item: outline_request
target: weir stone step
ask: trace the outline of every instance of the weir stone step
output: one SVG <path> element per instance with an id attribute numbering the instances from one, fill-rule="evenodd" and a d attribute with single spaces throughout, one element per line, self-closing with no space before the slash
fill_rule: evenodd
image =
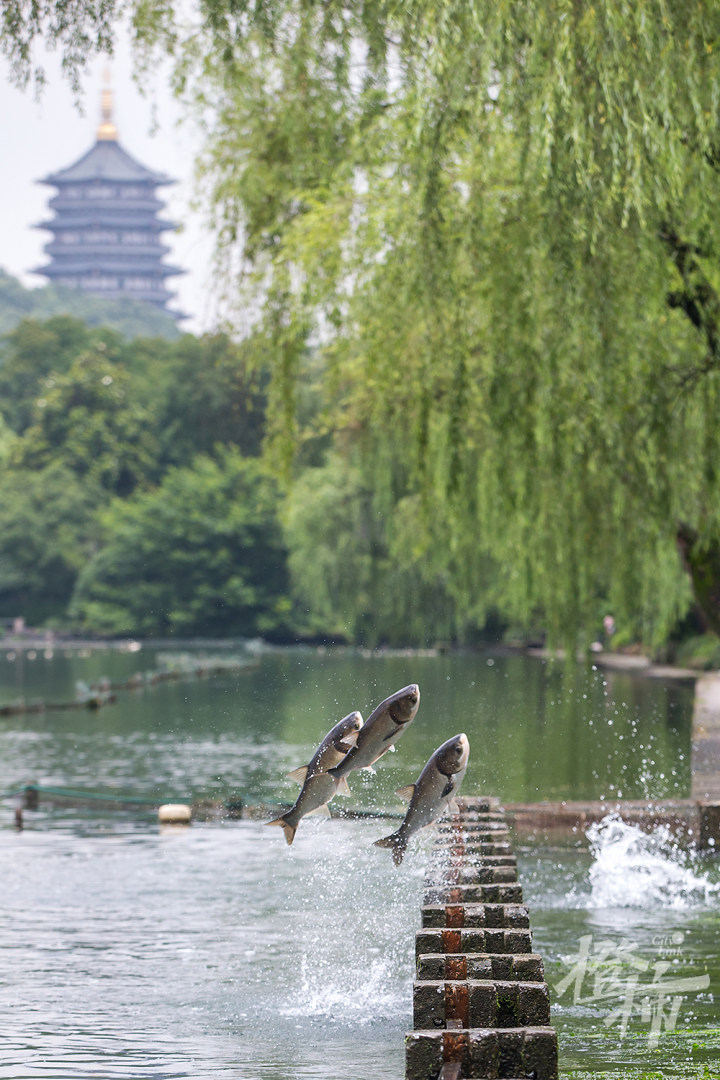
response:
<path id="1" fill-rule="evenodd" d="M 480 928 L 455 929 L 427 928 L 416 933 L 416 956 L 428 954 L 528 954 L 532 953 L 532 938 L 530 929 Z"/>
<path id="2" fill-rule="evenodd" d="M 502 816 L 497 819 L 481 818 L 474 820 L 466 820 L 454 822 L 444 818 L 438 825 L 437 830 L 439 835 L 444 837 L 455 834 L 499 833 L 508 834 L 509 830 L 506 819 Z"/>
<path id="3" fill-rule="evenodd" d="M 466 954 L 462 955 L 442 954 L 427 954 L 418 956 L 416 964 L 416 977 L 418 981 L 431 980 L 439 981 L 462 980 L 489 980 L 535 982 L 544 982 L 544 965 L 541 955 L 532 954 Z"/>
<path id="4" fill-rule="evenodd" d="M 446 866 L 442 870 L 438 868 L 429 870 L 425 878 L 426 887 L 446 885 L 477 885 L 510 883 L 517 882 L 517 870 L 516 863 L 503 865 L 487 865 L 468 863 L 462 865 Z"/>
<path id="5" fill-rule="evenodd" d="M 494 796 L 460 796 L 455 799 L 460 813 L 471 811 L 482 813 L 498 811 L 502 811 L 502 806 L 499 798 Z"/>
<path id="6" fill-rule="evenodd" d="M 434 841 L 434 859 L 440 851 L 449 858 L 486 856 L 513 856 L 513 850 L 509 840 L 501 838 L 494 840 L 483 839 L 470 841 L 459 840 L 457 842 L 450 840 L 444 842 Z"/>
<path id="7" fill-rule="evenodd" d="M 426 888 L 423 897 L 423 902 L 425 906 L 440 905 L 463 905 L 497 903 L 502 904 L 521 904 L 523 899 L 522 888 L 518 883 L 484 884 L 465 884 L 449 884 L 433 885 Z"/>
<path id="8" fill-rule="evenodd" d="M 521 903 L 494 903 L 436 904 L 424 905 L 421 910 L 423 927 L 458 928 L 469 927 L 504 928 L 529 928 L 529 909 Z"/>
<path id="9" fill-rule="evenodd" d="M 456 814 L 450 814 L 443 816 L 441 820 L 442 824 L 455 824 L 467 822 L 500 821 L 505 821 L 505 814 L 503 810 L 498 809 L 493 811 L 485 812 L 470 810 L 461 811 Z"/>
<path id="10" fill-rule="evenodd" d="M 542 982 L 491 981 L 468 980 L 464 981 L 419 981 L 414 984 L 413 1001 L 414 1025 L 416 1029 L 444 1028 L 449 1021 L 459 1021 L 461 1028 L 515 1028 L 529 1026 L 547 1026 L 550 1021 L 550 1003 L 547 985 Z"/>
<path id="11" fill-rule="evenodd" d="M 476 1029 L 445 1031 L 417 1030 L 406 1035 L 406 1080 L 436 1080 L 445 1062 L 459 1062 L 462 1066 L 460 1075 L 466 1080 L 500 1080 L 504 1077 L 533 1077 L 537 1080 L 558 1080 L 557 1036 L 553 1029 L 545 1026 L 497 1029 Z"/>

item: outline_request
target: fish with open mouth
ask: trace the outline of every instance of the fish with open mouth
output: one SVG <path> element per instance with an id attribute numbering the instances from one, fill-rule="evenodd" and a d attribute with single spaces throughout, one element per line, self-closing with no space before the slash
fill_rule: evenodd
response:
<path id="1" fill-rule="evenodd" d="M 410 804 L 402 824 L 396 832 L 375 842 L 375 846 L 392 849 L 394 864 L 400 866 L 411 835 L 432 822 L 447 808 L 455 809 L 453 801 L 465 774 L 469 757 L 469 741 L 463 732 L 447 740 L 434 752 L 424 767 L 416 783 L 400 789 L 396 793 L 402 797 L 410 797 Z"/>
<path id="2" fill-rule="evenodd" d="M 301 818 L 314 813 L 324 813 L 329 816 L 328 802 L 337 794 L 350 795 L 347 781 L 343 779 L 340 784 L 330 776 L 328 770 L 342 762 L 348 753 L 354 748 L 358 735 L 364 725 L 361 713 L 354 711 L 342 719 L 329 731 L 315 751 L 308 765 L 294 770 L 287 775 L 302 784 L 301 792 L 293 807 L 285 814 L 267 823 L 283 828 L 288 846 L 292 843 Z"/>
<path id="3" fill-rule="evenodd" d="M 407 728 L 417 713 L 420 697 L 420 690 L 418 684 L 410 684 L 382 701 L 373 711 L 359 732 L 355 745 L 337 766 L 330 769 L 328 775 L 340 784 L 351 771 L 370 767 L 384 754 L 388 751 Z"/>

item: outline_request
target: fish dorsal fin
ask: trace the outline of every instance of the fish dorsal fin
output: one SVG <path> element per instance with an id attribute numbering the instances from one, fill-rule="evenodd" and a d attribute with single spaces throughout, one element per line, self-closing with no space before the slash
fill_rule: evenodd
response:
<path id="1" fill-rule="evenodd" d="M 396 790 L 395 794 L 402 799 L 409 802 L 414 794 L 416 786 L 415 784 L 410 784 Z"/>
<path id="2" fill-rule="evenodd" d="M 319 816 L 330 817 L 331 813 L 328 805 L 329 804 L 325 803 L 311 811 L 306 815 L 304 815 L 308 817 L 313 816 Z"/>
<path id="3" fill-rule="evenodd" d="M 295 769 L 287 774 L 288 778 L 301 784 L 304 784 L 308 771 L 308 766 L 306 765 Z"/>
<path id="4" fill-rule="evenodd" d="M 337 795 L 344 796 L 348 797 L 352 795 L 346 778 L 342 777 L 337 783 L 336 792 Z"/>

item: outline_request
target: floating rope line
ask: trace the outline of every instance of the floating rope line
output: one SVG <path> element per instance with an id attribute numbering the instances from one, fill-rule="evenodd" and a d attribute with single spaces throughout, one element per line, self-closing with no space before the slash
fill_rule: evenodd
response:
<path id="1" fill-rule="evenodd" d="M 175 796 L 136 796 L 109 791 L 103 792 L 84 790 L 61 786 L 28 784 L 0 795 L 0 801 L 23 800 L 26 809 L 36 809 L 41 801 L 67 800 L 72 803 L 111 804 L 156 811 L 161 805 L 182 803 L 192 807 L 194 817 L 202 818 L 231 817 L 259 818 L 278 807 L 289 808 L 291 804 L 286 800 L 263 798 L 250 799 L 243 796 L 235 796 L 227 799 L 201 798 L 193 799 Z M 348 819 L 401 819 L 404 814 L 394 811 L 333 807 L 332 817 Z"/>

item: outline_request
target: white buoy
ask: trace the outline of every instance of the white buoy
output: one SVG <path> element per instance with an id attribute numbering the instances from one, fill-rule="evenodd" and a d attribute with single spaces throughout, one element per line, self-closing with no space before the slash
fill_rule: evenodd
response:
<path id="1" fill-rule="evenodd" d="M 191 807 L 185 804 L 164 804 L 159 807 L 158 814 L 159 822 L 165 825 L 169 824 L 178 825 L 190 825 L 191 821 Z"/>

